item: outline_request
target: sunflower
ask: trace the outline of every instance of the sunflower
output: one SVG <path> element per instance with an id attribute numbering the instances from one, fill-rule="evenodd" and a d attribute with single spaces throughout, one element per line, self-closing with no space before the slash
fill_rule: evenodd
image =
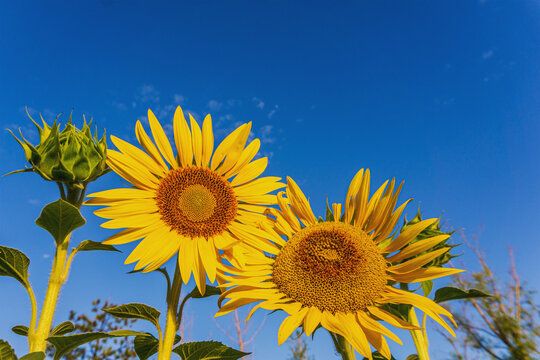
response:
<path id="1" fill-rule="evenodd" d="M 220 264 L 228 290 L 223 293 L 219 300 L 220 309 L 216 316 L 224 315 L 243 305 L 258 302 L 248 315 L 248 320 L 258 307 L 269 310 L 283 310 L 289 314 L 278 330 L 278 341 L 280 345 L 301 325 L 308 336 L 321 326 L 332 332 L 342 336 L 363 356 L 372 359 L 370 344 L 386 357 L 390 359 L 390 352 L 384 335 L 401 344 L 400 339 L 378 321 L 384 321 L 398 328 L 413 330 L 419 328 L 400 319 L 384 308 L 388 304 L 405 304 L 414 306 L 439 323 L 455 336 L 453 331 L 441 316 L 446 316 L 455 324 L 450 313 L 426 297 L 396 288 L 391 284 L 419 282 L 453 274 L 462 270 L 423 266 L 450 249 L 446 247 L 433 251 L 427 251 L 447 239 L 449 235 L 435 236 L 408 244 L 437 219 L 424 220 L 406 228 L 394 237 L 390 237 L 408 201 L 395 209 L 402 183 L 394 193 L 395 181 L 385 182 L 369 200 L 370 170 L 360 170 L 351 182 L 344 204 L 333 204 L 333 215 L 325 222 L 315 217 L 305 196 L 293 180 L 287 178 L 286 199 L 281 191 L 276 198 L 280 209 L 268 209 L 269 214 L 275 219 L 274 227 L 276 232 L 287 237 L 287 241 L 281 239 L 265 249 L 271 256 L 260 253 L 251 257 L 245 267 L 238 269 Z"/>
<path id="2" fill-rule="evenodd" d="M 107 165 L 134 187 L 108 190 L 92 194 L 86 204 L 108 206 L 93 213 L 108 220 L 100 226 L 110 229 L 126 228 L 105 240 L 104 244 L 117 245 L 143 239 L 126 259 L 125 264 L 136 262 L 135 270 L 154 271 L 178 253 L 178 262 L 183 283 L 187 283 L 193 273 L 198 289 L 204 293 L 207 274 L 210 282 L 216 280 L 216 267 L 220 259 L 220 249 L 225 249 L 230 255 L 235 244 L 252 244 L 256 246 L 267 237 L 265 231 L 261 229 L 259 223 L 266 220 L 264 213 L 266 206 L 276 204 L 276 196 L 267 194 L 284 186 L 277 177 L 260 177 L 267 165 L 267 158 L 254 159 L 260 147 L 260 141 L 256 138 L 246 146 L 252 123 L 243 124 L 227 136 L 214 151 L 214 138 L 210 114 L 206 117 L 201 128 L 191 115 L 189 128 L 180 106 L 175 110 L 173 128 L 177 153 L 176 157 L 164 131 L 151 109 L 147 113 L 154 142 L 150 139 L 140 122 L 136 123 L 136 136 L 144 151 L 112 135 L 112 141 L 119 151 L 108 150 Z"/>

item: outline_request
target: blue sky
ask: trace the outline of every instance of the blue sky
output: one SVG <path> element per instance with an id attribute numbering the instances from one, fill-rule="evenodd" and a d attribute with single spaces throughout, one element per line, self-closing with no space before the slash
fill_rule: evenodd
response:
<path id="1" fill-rule="evenodd" d="M 98 128 L 133 142 L 135 120 L 144 118 L 150 107 L 164 125 L 172 123 L 172 111 L 178 104 L 199 119 L 210 112 L 221 137 L 238 123 L 253 121 L 253 134 L 262 140 L 262 154 L 271 158 L 265 175 L 292 176 L 309 196 L 314 209 L 322 215 L 326 197 L 332 202 L 342 202 L 349 182 L 359 168 L 370 167 L 374 186 L 391 177 L 406 181 L 401 199 L 416 198 L 405 213 L 413 217 L 419 202 L 425 217 L 442 216 L 448 227 L 461 230 L 470 240 L 476 235 L 496 271 L 504 277 L 509 266 L 506 246 L 514 247 L 518 271 L 532 288 L 539 289 L 537 257 L 540 247 L 535 227 L 540 221 L 539 211 L 540 71 L 539 3 L 535 1 L 345 1 L 341 2 L 303 1 L 193 1 L 157 2 L 103 0 L 79 2 L 5 2 L 0 17 L 0 128 L 20 129 L 34 143 L 38 137 L 23 109 L 51 120 L 59 113 L 73 111 L 75 122 L 92 115 Z M 122 263 L 133 246 L 125 245 L 122 253 L 86 253 L 78 255 L 61 297 L 55 323 L 65 320 L 70 309 L 86 311 L 92 299 L 100 297 L 117 303 L 144 302 L 164 310 L 164 286 L 159 274 L 125 275 L 132 268 Z M 31 258 L 31 280 L 41 303 L 52 259 L 53 245 L 47 233 L 32 224 L 44 205 L 57 199 L 56 187 L 31 173 L 0 178 L 0 244 L 24 250 Z M 26 349 L 25 339 L 10 332 L 11 326 L 28 323 L 26 293 L 14 280 L 0 277 L 0 338 L 10 341 L 21 355 Z M 206 299 L 189 305 L 190 340 L 217 339 L 234 346 L 210 318 L 216 309 L 215 300 Z M 254 359 L 286 359 L 288 346 L 277 347 L 277 330 L 283 315 L 272 314 L 248 349 L 254 351 Z M 24 154 L 7 131 L 0 132 L 0 169 L 3 174 L 25 166 Z M 111 234 L 87 208 L 82 208 L 88 224 L 74 233 L 73 243 L 87 239 L 101 241 Z M 320 332 L 309 345 L 316 359 L 335 359 L 328 336 Z M 111 173 L 90 185 L 90 191 L 122 186 L 119 176 Z M 464 246 L 456 251 L 466 253 L 460 259 L 470 271 L 479 268 Z M 413 352 L 412 347 L 390 345 L 398 360 Z M 451 350 L 432 330 L 434 349 Z M 229 319 L 219 319 L 221 327 L 230 328 Z M 263 317 L 262 313 L 254 318 L 254 329 Z"/>

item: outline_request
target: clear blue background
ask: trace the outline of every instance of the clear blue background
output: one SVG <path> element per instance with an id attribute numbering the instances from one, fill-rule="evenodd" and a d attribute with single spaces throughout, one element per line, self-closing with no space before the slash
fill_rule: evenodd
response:
<path id="1" fill-rule="evenodd" d="M 495 270 L 504 277 L 509 265 L 506 246 L 514 247 L 518 271 L 532 288 L 539 288 L 538 272 L 539 176 L 540 61 L 539 2 L 533 1 L 462 0 L 454 1 L 192 1 L 156 2 L 103 0 L 68 2 L 4 2 L 0 16 L 0 126 L 18 129 L 35 144 L 38 136 L 24 112 L 25 105 L 34 117 L 40 112 L 48 120 L 74 109 L 74 121 L 80 125 L 83 114 L 93 117 L 100 130 L 133 142 L 135 122 L 151 108 L 169 131 L 174 107 L 181 105 L 198 119 L 211 112 L 220 139 L 238 123 L 253 121 L 253 134 L 262 139 L 262 154 L 271 158 L 266 175 L 292 176 L 310 198 L 315 211 L 322 214 L 326 197 L 332 202 L 342 202 L 349 182 L 359 168 L 370 167 L 374 186 L 391 177 L 406 181 L 401 199 L 416 198 L 406 212 L 413 217 L 420 201 L 424 217 L 441 215 L 449 228 L 460 229 L 470 239 L 477 236 Z M 61 294 L 55 323 L 65 320 L 70 309 L 86 311 L 95 297 L 118 303 L 142 301 L 164 310 L 164 284 L 160 274 L 126 275 L 133 268 L 122 264 L 133 245 L 120 246 L 124 253 L 83 253 L 77 256 L 68 281 Z M 53 244 L 47 233 L 32 224 L 45 204 L 57 199 L 56 186 L 31 173 L 0 178 L 0 243 L 23 250 L 31 257 L 30 275 L 41 304 L 52 260 Z M 10 332 L 11 326 L 28 323 L 28 302 L 24 290 L 12 279 L 0 278 L 0 338 L 9 340 L 21 355 L 27 349 L 25 339 Z M 191 303 L 187 309 L 186 340 L 218 339 L 235 346 L 210 319 L 216 309 L 215 298 Z M 277 347 L 277 330 L 283 314 L 272 314 L 248 349 L 256 354 L 251 359 L 286 359 L 288 346 Z M 25 167 L 24 154 L 7 131 L 0 132 L 0 171 L 4 173 Z M 73 243 L 88 239 L 101 241 L 114 232 L 98 228 L 101 221 L 86 208 L 82 210 L 89 224 L 74 233 Z M 320 331 L 309 345 L 316 359 L 335 359 L 328 335 Z M 431 325 L 433 359 L 444 359 L 450 350 Z M 90 186 L 89 192 L 123 185 L 119 177 L 111 173 Z M 479 268 L 472 254 L 463 246 L 456 251 L 466 254 L 455 263 L 473 271 Z M 415 351 L 411 346 L 390 345 L 398 360 Z M 230 318 L 220 318 L 219 325 L 234 334 Z M 256 329 L 263 316 L 262 311 L 253 321 Z M 150 331 L 142 322 L 137 326 Z"/>

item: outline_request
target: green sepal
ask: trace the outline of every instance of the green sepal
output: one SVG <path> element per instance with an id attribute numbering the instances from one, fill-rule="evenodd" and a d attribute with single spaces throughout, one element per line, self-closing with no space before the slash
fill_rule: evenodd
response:
<path id="1" fill-rule="evenodd" d="M 109 338 L 131 336 L 144 335 L 144 333 L 128 330 L 119 330 L 106 333 L 104 332 L 94 332 L 71 335 L 63 336 L 51 336 L 47 338 L 47 341 L 52 344 L 55 348 L 54 360 L 60 360 L 65 354 L 78 347 L 89 342 L 105 338 Z"/>
<path id="2" fill-rule="evenodd" d="M 160 312 L 156 309 L 152 307 L 145 304 L 137 303 L 131 303 L 108 308 L 103 308 L 102 310 L 114 316 L 119 318 L 136 319 L 141 319 L 146 320 L 151 322 L 158 327 L 159 323 Z"/>
<path id="3" fill-rule="evenodd" d="M 51 336 L 52 336 L 64 335 L 72 332 L 76 329 L 72 322 L 68 321 L 66 321 L 59 324 L 56 327 L 55 326 L 51 332 Z"/>
<path id="4" fill-rule="evenodd" d="M 206 285 L 205 293 L 203 296 L 199 291 L 197 287 L 196 287 L 186 296 L 188 296 L 192 298 L 204 298 L 216 295 L 221 295 L 222 291 L 218 288 L 210 285 Z"/>
<path id="5" fill-rule="evenodd" d="M 3 177 L 14 174 L 28 172 L 32 172 L 35 170 L 32 168 L 27 168 L 23 169 L 12 171 L 1 176 Z"/>
<path id="6" fill-rule="evenodd" d="M 159 346 L 159 341 L 153 335 L 149 334 L 145 334 L 143 335 L 137 335 L 134 340 L 134 348 L 136 353 L 140 360 L 146 360 L 151 356 L 158 352 Z M 174 344 L 178 343 L 182 338 L 178 335 L 175 336 Z"/>
<path id="7" fill-rule="evenodd" d="M 420 282 L 422 288 L 424 296 L 427 297 L 431 292 L 433 288 L 433 282 L 432 280 L 429 280 Z"/>
<path id="8" fill-rule="evenodd" d="M 330 208 L 328 198 L 326 200 L 326 222 L 330 222 L 335 220 L 334 216 L 332 212 L 332 209 Z"/>
<path id="9" fill-rule="evenodd" d="M 419 356 L 416 354 L 412 354 L 408 356 L 407 356 L 406 360 L 419 360 Z"/>
<path id="10" fill-rule="evenodd" d="M 374 351 L 372 354 L 372 359 L 375 360 L 396 360 L 392 355 L 390 359 L 389 359 L 385 357 L 377 351 Z M 368 358 L 364 357 L 363 360 L 368 360 Z"/>
<path id="11" fill-rule="evenodd" d="M 27 354 L 20 358 L 19 360 L 44 360 L 46 356 L 44 352 L 33 352 L 28 354 Z"/>
<path id="12" fill-rule="evenodd" d="M 0 360 L 17 360 L 17 356 L 16 356 L 14 351 L 11 347 L 9 343 L 5 341 L 0 339 Z"/>
<path id="13" fill-rule="evenodd" d="M 445 301 L 463 299 L 477 298 L 490 297 L 491 295 L 485 293 L 479 290 L 475 289 L 471 289 L 466 291 L 453 287 L 444 287 L 437 290 L 435 294 L 434 301 L 438 303 L 445 302 Z"/>
<path id="14" fill-rule="evenodd" d="M 18 335 L 23 336 L 28 336 L 28 333 L 29 329 L 27 326 L 23 325 L 17 325 L 11 328 L 12 332 L 13 332 Z"/>
<path id="15" fill-rule="evenodd" d="M 28 268 L 30 261 L 28 257 L 23 253 L 17 249 L 1 246 L 0 247 L 0 276 L 8 276 L 13 278 L 20 282 L 26 289 L 30 286 L 28 280 Z"/>
<path id="16" fill-rule="evenodd" d="M 62 244 L 68 234 L 69 234 L 74 230 L 84 225 L 86 221 L 75 206 L 66 201 L 60 199 L 45 206 L 42 211 L 41 214 L 35 222 L 39 226 L 48 231 L 53 237 L 58 245 Z"/>
<path id="17" fill-rule="evenodd" d="M 86 251 L 111 251 L 122 252 L 113 246 L 104 244 L 90 240 L 85 240 L 80 243 L 74 250 L 75 252 Z"/>
<path id="18" fill-rule="evenodd" d="M 213 359 L 228 360 L 236 360 L 250 354 L 251 353 L 245 353 L 231 348 L 217 341 L 202 341 L 200 342 L 193 342 L 180 344 L 180 345 L 173 349 L 173 353 L 179 354 L 182 360 L 209 360 Z"/>

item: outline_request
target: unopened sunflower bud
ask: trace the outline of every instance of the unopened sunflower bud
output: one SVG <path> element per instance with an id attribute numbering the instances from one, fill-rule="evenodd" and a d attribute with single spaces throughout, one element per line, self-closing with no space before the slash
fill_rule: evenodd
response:
<path id="1" fill-rule="evenodd" d="M 96 131 L 93 137 L 90 130 L 91 120 L 89 125 L 83 115 L 84 123 L 82 129 L 76 128 L 72 123 L 71 115 L 64 129 L 60 132 L 60 127 L 56 119 L 50 127 L 41 116 L 43 127 L 39 126 L 29 114 L 28 115 L 37 128 L 41 142 L 35 146 L 28 142 L 20 131 L 21 139 L 13 135 L 24 150 L 26 159 L 33 167 L 15 172 L 34 171 L 47 180 L 63 183 L 67 185 L 80 187 L 94 180 L 108 171 L 106 163 L 106 141 L 105 133 L 99 142 Z"/>

